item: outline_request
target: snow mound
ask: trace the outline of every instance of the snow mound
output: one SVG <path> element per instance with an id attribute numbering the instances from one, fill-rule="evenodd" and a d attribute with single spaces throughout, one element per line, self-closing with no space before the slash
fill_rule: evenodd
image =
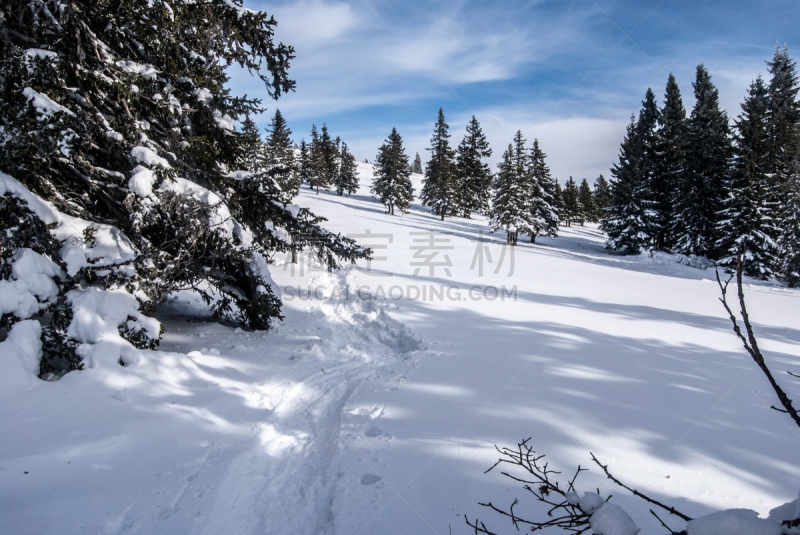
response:
<path id="1" fill-rule="evenodd" d="M 761 519 L 756 511 L 745 509 L 730 509 L 713 513 L 690 521 L 687 525 L 687 535 L 781 535 L 781 526 L 779 522 L 771 518 Z"/>
<path id="2" fill-rule="evenodd" d="M 637 535 L 641 529 L 634 522 L 630 516 L 618 505 L 609 503 L 605 503 L 594 512 L 590 518 L 589 522 L 595 534 L 600 535 Z M 585 496 L 591 494 L 586 492 Z"/>
<path id="3" fill-rule="evenodd" d="M 4 390 L 31 390 L 39 380 L 35 378 L 39 371 L 39 361 L 42 355 L 41 334 L 41 326 L 37 320 L 25 320 L 14 324 L 9 333 L 7 339 L 0 344 L 0 387 Z"/>
<path id="4" fill-rule="evenodd" d="M 23 248 L 15 252 L 12 258 L 12 280 L 6 281 L 0 279 L 0 315 L 12 314 L 19 319 L 24 320 L 45 309 L 56 301 L 59 290 L 53 278 L 63 278 L 63 272 L 57 265 L 47 258 L 27 248 Z"/>
<path id="5" fill-rule="evenodd" d="M 40 114 L 44 117 L 50 118 L 56 113 L 62 112 L 74 117 L 75 115 L 73 112 L 57 103 L 44 94 L 40 93 L 29 87 L 24 88 L 22 93 Z"/>

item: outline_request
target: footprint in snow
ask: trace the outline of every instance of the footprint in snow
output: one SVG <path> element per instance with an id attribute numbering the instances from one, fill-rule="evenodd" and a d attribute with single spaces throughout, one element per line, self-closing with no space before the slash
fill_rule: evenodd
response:
<path id="1" fill-rule="evenodd" d="M 370 485 L 376 483 L 382 479 L 381 476 L 375 475 L 377 474 L 369 473 L 362 475 L 360 481 L 362 485 Z"/>
<path id="2" fill-rule="evenodd" d="M 368 437 L 376 437 L 382 434 L 381 430 L 375 427 L 369 427 L 369 428 L 365 430 L 364 435 Z"/>

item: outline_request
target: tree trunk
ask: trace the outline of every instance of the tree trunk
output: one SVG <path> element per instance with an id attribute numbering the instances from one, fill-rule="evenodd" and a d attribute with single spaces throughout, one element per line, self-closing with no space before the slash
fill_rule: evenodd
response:
<path id="1" fill-rule="evenodd" d="M 536 237 L 536 235 L 534 234 L 532 234 L 530 239 L 530 243 L 535 243 Z"/>
<path id="2" fill-rule="evenodd" d="M 297 264 L 297 251 L 294 249 L 292 249 L 291 252 L 291 263 L 293 264 Z"/>

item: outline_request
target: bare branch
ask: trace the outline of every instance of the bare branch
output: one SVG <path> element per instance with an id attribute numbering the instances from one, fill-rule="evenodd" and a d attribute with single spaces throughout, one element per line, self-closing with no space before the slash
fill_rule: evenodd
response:
<path id="1" fill-rule="evenodd" d="M 593 461 L 605 472 L 606 476 L 619 486 L 631 492 L 636 496 L 660 507 L 671 514 L 679 517 L 686 521 L 692 520 L 692 518 L 678 511 L 673 507 L 664 504 L 647 496 L 635 489 L 633 489 L 624 484 L 613 476 L 608 470 L 608 466 L 601 464 L 594 454 L 590 452 Z"/>

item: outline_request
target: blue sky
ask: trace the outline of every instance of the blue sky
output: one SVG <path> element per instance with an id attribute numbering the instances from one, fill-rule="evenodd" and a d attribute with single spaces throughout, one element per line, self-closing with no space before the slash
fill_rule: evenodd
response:
<path id="1" fill-rule="evenodd" d="M 264 2 L 245 0 L 245 6 L 266 11 L 278 20 L 277 39 L 297 49 L 290 73 L 297 83 L 296 92 L 265 104 L 269 109 L 258 121 L 265 127 L 277 106 L 288 120 L 296 142 L 308 137 L 312 123 L 327 123 L 330 131 L 347 142 L 358 159 L 372 159 L 393 126 L 403 136 L 409 155 L 419 152 L 424 161 L 439 106 L 443 108 L 455 146 L 463 136 L 466 123 L 474 113 L 482 124 L 493 149 L 493 165 L 519 128 L 530 142 L 538 137 L 554 173 L 562 182 L 569 176 L 593 179 L 614 163 L 627 121 L 639 108 L 646 89 L 651 86 L 661 102 L 669 71 L 676 75 L 688 112 L 694 102 L 691 85 L 697 63 L 705 64 L 719 90 L 722 104 L 733 118 L 752 78 L 766 73 L 765 61 L 772 56 L 776 43 L 787 45 L 793 58 L 800 58 L 800 0 L 738 1 L 674 1 L 545 0 L 484 2 L 431 0 L 381 1 L 322 1 Z M 231 73 L 234 92 L 257 96 L 263 92 L 256 81 L 241 73 Z"/>

